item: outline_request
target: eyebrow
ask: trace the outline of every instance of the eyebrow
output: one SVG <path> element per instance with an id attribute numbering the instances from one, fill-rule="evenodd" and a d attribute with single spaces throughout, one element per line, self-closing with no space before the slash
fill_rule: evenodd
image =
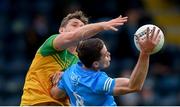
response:
<path id="1" fill-rule="evenodd" d="M 79 23 L 76 21 L 72 21 L 72 23 Z"/>
<path id="2" fill-rule="evenodd" d="M 78 24 L 80 22 L 76 21 L 72 21 L 73 24 Z M 85 25 L 80 23 L 81 27 L 82 26 Z"/>

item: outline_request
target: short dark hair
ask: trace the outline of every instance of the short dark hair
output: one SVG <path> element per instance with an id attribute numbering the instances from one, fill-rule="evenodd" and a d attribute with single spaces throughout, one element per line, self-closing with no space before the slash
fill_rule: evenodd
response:
<path id="1" fill-rule="evenodd" d="M 61 24 L 60 28 L 61 27 L 65 27 L 68 23 L 68 21 L 74 18 L 78 19 L 84 23 L 84 24 L 88 24 L 88 19 L 84 14 L 82 11 L 76 11 L 73 13 L 68 14 L 62 21 Z"/>
<path id="2" fill-rule="evenodd" d="M 93 62 L 96 61 L 100 60 L 101 56 L 101 50 L 103 49 L 104 43 L 101 39 L 97 38 L 90 38 L 92 39 L 87 39 L 80 42 L 79 43 L 77 47 L 77 50 L 78 56 L 81 62 L 88 68 L 92 67 Z"/>

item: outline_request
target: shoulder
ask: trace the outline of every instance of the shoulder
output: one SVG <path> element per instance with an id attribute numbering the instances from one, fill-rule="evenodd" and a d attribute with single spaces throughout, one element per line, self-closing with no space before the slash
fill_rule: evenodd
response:
<path id="1" fill-rule="evenodd" d="M 46 56 L 52 53 L 56 52 L 58 51 L 54 48 L 53 43 L 54 39 L 60 34 L 54 34 L 52 35 L 48 38 L 46 40 L 40 47 L 38 50 L 38 53 L 43 54 L 41 55 Z"/>
<path id="2" fill-rule="evenodd" d="M 97 76 L 98 76 L 97 83 L 96 92 L 100 93 L 104 93 L 108 92 L 109 93 L 110 92 L 110 88 L 112 87 L 114 83 L 114 79 L 113 79 L 110 77 L 104 72 L 99 72 Z"/>
<path id="3" fill-rule="evenodd" d="M 77 64 L 74 64 L 72 65 L 65 70 L 63 75 L 67 75 L 70 76 L 74 70 L 75 71 L 77 68 Z"/>
<path id="4" fill-rule="evenodd" d="M 53 40 L 59 35 L 61 34 L 54 34 L 52 35 L 49 37 L 48 37 L 44 43 L 45 43 L 49 41 Z"/>
<path id="5" fill-rule="evenodd" d="M 98 71 L 97 76 L 100 78 L 108 78 L 108 76 L 105 72 L 101 71 Z"/>

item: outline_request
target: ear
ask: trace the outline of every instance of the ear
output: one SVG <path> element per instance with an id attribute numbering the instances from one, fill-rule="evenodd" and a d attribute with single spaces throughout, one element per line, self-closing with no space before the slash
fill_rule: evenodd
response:
<path id="1" fill-rule="evenodd" d="M 99 67 L 99 62 L 98 61 L 94 61 L 92 65 L 93 68 L 98 69 Z"/>
<path id="2" fill-rule="evenodd" d="M 59 33 L 65 32 L 65 28 L 64 27 L 60 27 L 59 29 Z"/>

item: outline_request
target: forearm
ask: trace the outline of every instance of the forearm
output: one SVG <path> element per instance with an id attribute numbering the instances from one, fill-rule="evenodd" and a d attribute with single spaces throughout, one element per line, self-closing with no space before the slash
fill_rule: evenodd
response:
<path id="1" fill-rule="evenodd" d="M 137 90 L 141 90 L 142 87 L 144 83 L 145 79 L 147 75 L 149 64 L 149 57 L 151 57 L 147 54 L 141 52 L 137 63 L 130 77 L 129 84 L 129 88 Z"/>
<path id="2" fill-rule="evenodd" d="M 122 79 L 126 82 L 124 82 L 120 84 L 121 81 L 120 80 L 116 80 L 116 84 L 114 90 L 114 95 L 130 93 L 131 92 L 135 92 L 141 90 L 144 83 L 145 79 L 147 75 L 149 65 L 149 61 L 150 55 L 153 50 L 157 44 L 159 39 L 158 39 L 157 35 L 158 36 L 159 33 L 158 30 L 156 34 L 154 34 L 155 28 L 156 27 L 154 27 L 152 32 L 150 36 L 149 33 L 149 28 L 147 28 L 146 38 L 142 40 L 143 39 L 137 38 L 138 40 L 139 45 L 141 50 L 139 58 L 137 63 L 131 75 L 129 80 L 127 79 Z"/>
<path id="3" fill-rule="evenodd" d="M 78 29 L 74 32 L 73 39 L 76 41 L 78 41 L 86 39 L 91 37 L 104 30 L 105 30 L 102 24 L 106 22 L 99 22 L 101 23 L 90 24 L 82 27 Z"/>
<path id="4" fill-rule="evenodd" d="M 84 26 L 79 28 L 72 32 L 69 32 L 61 34 L 61 36 L 57 36 L 54 41 L 54 45 L 55 49 L 60 50 L 66 49 L 72 46 L 77 45 L 78 42 L 85 39 L 89 38 L 104 30 L 103 26 L 102 25 L 103 22 L 98 23 L 86 25 Z"/>
<path id="5" fill-rule="evenodd" d="M 54 42 L 53 40 L 53 45 L 56 50 L 61 50 L 66 49 L 72 46 L 77 45 L 78 42 L 85 39 L 89 38 L 104 30 L 109 30 L 118 31 L 118 29 L 116 27 L 123 25 L 127 20 L 128 17 L 123 17 L 119 16 L 118 18 L 113 19 L 109 21 L 102 22 L 91 24 L 86 25 L 82 27 L 80 27 L 73 31 L 68 32 L 61 32 L 61 34 L 55 38 Z M 61 30 L 63 31 L 63 29 Z"/>

